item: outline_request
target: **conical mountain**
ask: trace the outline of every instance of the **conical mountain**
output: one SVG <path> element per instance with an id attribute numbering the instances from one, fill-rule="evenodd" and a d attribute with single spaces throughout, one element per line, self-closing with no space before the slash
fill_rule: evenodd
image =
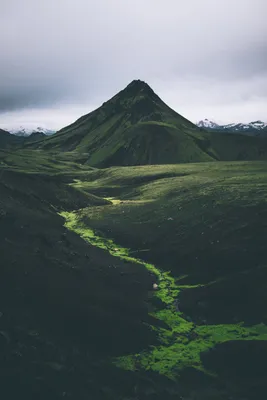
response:
<path id="1" fill-rule="evenodd" d="M 90 165 L 97 167 L 156 164 L 165 164 L 191 162 L 211 161 L 215 159 L 220 159 L 220 149 L 217 144 L 221 147 L 220 141 L 213 146 L 213 139 L 210 134 L 199 128 L 167 106 L 151 88 L 144 81 L 134 80 L 125 88 L 96 110 L 80 118 L 75 122 L 59 131 L 54 135 L 39 142 L 33 146 L 49 150 L 70 151 L 82 154 L 81 159 Z M 237 143 L 237 150 L 237 155 L 233 154 L 233 160 L 240 156 Z M 252 143 L 246 143 L 245 148 L 250 147 Z M 222 156 L 227 159 L 228 152 Z M 233 140 L 224 137 L 224 141 Z"/>
<path id="2" fill-rule="evenodd" d="M 138 80 L 134 80 L 125 88 L 96 110 L 80 118 L 75 122 L 59 131 L 53 136 L 43 140 L 41 146 L 47 149 L 65 151 L 73 151 L 85 153 L 88 164 L 99 167 L 105 167 L 117 165 L 163 164 L 167 163 L 207 161 L 213 158 L 200 148 L 198 141 L 202 142 L 201 130 L 192 123 L 181 116 L 167 106 L 145 82 Z"/>

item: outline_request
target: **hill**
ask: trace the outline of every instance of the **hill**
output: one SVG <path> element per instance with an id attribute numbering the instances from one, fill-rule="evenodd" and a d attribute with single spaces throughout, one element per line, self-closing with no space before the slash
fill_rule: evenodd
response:
<path id="1" fill-rule="evenodd" d="M 67 151 L 85 155 L 83 162 L 95 167 L 100 167 L 136 165 L 197 162 L 220 160 L 250 160 L 267 159 L 267 139 L 247 138 L 241 135 L 233 138 L 230 134 L 217 133 L 214 139 L 214 133 L 198 127 L 177 113 L 165 104 L 159 97 L 146 83 L 139 80 L 134 80 L 124 89 L 96 110 L 80 118 L 72 124 L 64 128 L 51 137 L 44 139 L 32 147 L 52 151 Z"/>
<path id="2" fill-rule="evenodd" d="M 34 132 L 33 132 L 29 135 L 24 137 L 25 142 L 27 143 L 37 141 L 42 139 L 46 137 L 45 133 L 36 131 Z"/>

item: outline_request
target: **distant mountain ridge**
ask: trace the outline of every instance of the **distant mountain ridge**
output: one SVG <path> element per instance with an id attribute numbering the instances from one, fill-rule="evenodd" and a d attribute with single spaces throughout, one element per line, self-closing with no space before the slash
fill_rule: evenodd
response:
<path id="1" fill-rule="evenodd" d="M 203 128 L 209 130 L 223 131 L 231 133 L 231 132 L 235 133 L 239 133 L 251 136 L 255 135 L 256 136 L 262 136 L 267 135 L 266 128 L 267 130 L 267 123 L 259 120 L 250 122 L 251 123 L 234 123 L 222 125 L 208 119 L 204 119 L 204 120 L 199 121 L 196 125 L 201 128 Z"/>
<path id="2" fill-rule="evenodd" d="M 47 136 L 52 135 L 57 131 L 49 129 L 39 126 L 21 126 L 18 128 L 10 128 L 6 130 L 12 134 L 18 136 L 26 137 L 29 136 L 34 133 L 41 133 Z"/>
<path id="3" fill-rule="evenodd" d="M 36 142 L 47 136 L 42 132 L 38 132 L 38 131 L 30 133 L 29 135 L 20 135 L 12 134 L 9 132 L 0 128 L 0 150 L 3 149 L 20 148 L 24 146 L 26 144 Z"/>

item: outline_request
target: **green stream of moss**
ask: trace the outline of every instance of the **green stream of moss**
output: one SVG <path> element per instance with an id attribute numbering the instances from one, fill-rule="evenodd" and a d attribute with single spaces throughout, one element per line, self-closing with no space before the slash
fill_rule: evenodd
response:
<path id="1" fill-rule="evenodd" d="M 129 256 L 129 249 L 124 248 L 115 243 L 110 239 L 96 235 L 94 231 L 90 229 L 82 222 L 79 211 L 74 212 L 63 212 L 59 214 L 65 218 L 65 225 L 69 230 L 73 231 L 90 244 L 106 250 L 112 255 L 128 261 L 142 265 L 155 275 L 158 288 L 154 291 L 154 295 L 159 299 L 162 306 L 151 314 L 155 318 L 159 319 L 165 323 L 166 328 L 160 328 L 153 326 L 150 328 L 157 331 L 160 344 L 159 346 L 153 346 L 139 354 L 134 354 L 116 358 L 113 362 L 120 368 L 131 370 L 143 369 L 156 371 L 171 378 L 175 378 L 181 369 L 190 366 L 204 371 L 200 357 L 201 352 L 209 350 L 219 343 L 231 340 L 267 340 L 267 327 L 263 324 L 257 325 L 250 327 L 244 327 L 242 322 L 238 324 L 210 325 L 196 325 L 180 312 L 177 307 L 177 301 L 180 290 L 188 288 L 177 284 L 178 281 L 168 272 L 161 271 L 154 265 L 146 263 L 140 259 Z M 114 205 L 119 204 L 119 200 L 114 200 L 110 198 Z"/>

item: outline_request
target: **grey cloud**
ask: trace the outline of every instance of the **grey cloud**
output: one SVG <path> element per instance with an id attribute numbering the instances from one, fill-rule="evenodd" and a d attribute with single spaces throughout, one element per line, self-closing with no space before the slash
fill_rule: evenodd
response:
<path id="1" fill-rule="evenodd" d="M 246 96 L 267 96 L 265 74 L 267 63 L 265 39 L 267 35 L 265 16 L 267 9 L 266 0 L 191 0 L 184 2 L 173 0 L 112 0 L 48 0 L 44 2 L 33 0 L 3 0 L 0 18 L 0 49 L 2 56 L 0 67 L 0 110 L 5 111 L 33 107 L 40 108 L 71 104 L 86 104 L 99 103 L 122 88 L 133 79 L 140 78 L 145 80 L 164 95 L 168 87 L 177 88 L 176 96 L 183 96 L 182 101 L 194 103 L 196 98 L 201 101 L 200 92 L 206 89 L 209 93 L 204 93 L 202 102 L 224 104 L 230 100 L 243 101 Z M 229 85 L 236 90 L 240 90 L 239 95 L 234 95 L 228 87 Z"/>

